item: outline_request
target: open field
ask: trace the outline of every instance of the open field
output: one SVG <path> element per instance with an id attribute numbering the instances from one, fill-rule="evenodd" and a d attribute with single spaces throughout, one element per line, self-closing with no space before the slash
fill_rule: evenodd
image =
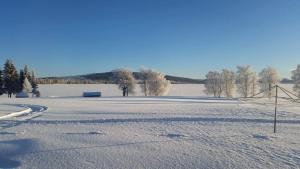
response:
<path id="1" fill-rule="evenodd" d="M 22 105 L 32 108 L 31 112 L 18 117 L 11 118 L 0 121 L 0 168 L 41 168 L 45 169 L 62 168 L 112 168 L 125 168 L 129 169 L 152 168 L 170 169 L 179 168 L 215 168 L 219 169 L 228 168 L 300 168 L 300 104 L 293 103 L 280 99 L 279 105 L 277 133 L 273 135 L 273 115 L 274 111 L 273 100 L 263 99 L 240 100 L 236 99 L 216 99 L 207 97 L 204 93 L 202 85 L 174 85 L 168 97 L 142 97 L 140 92 L 137 96 L 128 98 L 118 97 L 121 93 L 114 85 L 39 85 L 43 98 L 17 99 L 8 99 L 4 96 L 0 97 L 1 108 L 5 105 Z M 79 97 L 83 91 L 99 89 L 103 92 L 104 98 L 85 98 Z M 291 89 L 290 84 L 286 88 Z"/>
<path id="2" fill-rule="evenodd" d="M 49 84 L 47 85 L 40 85 L 40 89 L 42 93 L 42 96 L 47 97 L 62 97 L 81 96 L 83 91 L 101 91 L 103 96 L 121 96 L 122 92 L 118 89 L 117 85 L 111 84 L 84 84 L 80 85 L 72 84 Z M 205 96 L 204 91 L 203 93 L 204 86 L 200 84 L 173 84 L 169 93 L 168 96 Z M 137 85 L 134 96 L 143 96 L 143 95 L 139 86 Z"/>

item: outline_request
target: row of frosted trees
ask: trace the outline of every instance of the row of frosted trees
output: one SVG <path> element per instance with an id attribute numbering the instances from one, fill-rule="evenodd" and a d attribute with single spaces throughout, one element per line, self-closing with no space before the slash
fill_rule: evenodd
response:
<path id="1" fill-rule="evenodd" d="M 31 73 L 27 65 L 25 65 L 24 69 L 22 69 L 18 72 L 12 60 L 7 60 L 4 65 L 4 70 L 0 69 L 0 95 L 5 94 L 7 94 L 10 99 L 13 93 L 14 94 L 21 92 L 32 93 L 39 98 L 40 94 L 38 90 L 38 85 L 36 81 L 35 74 L 33 71 Z"/>
<path id="2" fill-rule="evenodd" d="M 145 96 L 157 96 L 166 95 L 168 92 L 170 88 L 170 81 L 165 78 L 165 75 L 160 72 L 149 69 L 142 68 L 140 71 L 141 81 L 139 82 L 140 86 L 141 89 Z M 123 96 L 128 96 L 128 93 L 134 94 L 136 89 L 137 83 L 137 81 L 134 76 L 132 72 L 126 69 L 118 69 L 113 71 L 113 78 L 116 84 L 118 84 L 119 89 L 121 89 L 123 93 Z"/>
<path id="3" fill-rule="evenodd" d="M 254 95 L 258 92 L 263 92 L 264 96 L 271 97 L 273 92 L 272 87 L 279 82 L 279 76 L 275 68 L 269 67 L 264 69 L 258 74 L 248 65 L 244 66 L 237 66 L 237 71 L 235 72 L 224 68 L 221 72 L 217 71 L 211 71 L 206 74 L 206 82 L 205 86 L 206 90 L 205 90 L 208 95 L 212 95 L 215 97 L 219 97 L 223 96 L 228 97 L 233 97 L 235 91 L 242 97 L 249 97 Z"/>

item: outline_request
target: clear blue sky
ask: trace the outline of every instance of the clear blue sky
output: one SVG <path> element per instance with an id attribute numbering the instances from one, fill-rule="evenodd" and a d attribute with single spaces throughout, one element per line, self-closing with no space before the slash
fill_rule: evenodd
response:
<path id="1" fill-rule="evenodd" d="M 130 68 L 137 71 L 141 66 L 157 69 L 169 74 L 199 78 L 203 78 L 208 70 L 219 70 L 223 68 L 236 69 L 236 65 L 250 64 L 258 71 L 269 65 L 277 68 L 282 76 L 290 77 L 290 70 L 295 68 L 300 62 L 300 0 L 294 0 L 146 0 L 18 0 L 0 0 L 0 60 L 1 66 L 7 58 L 13 59 L 19 69 L 26 64 L 35 69 L 39 76 L 51 76 L 72 75 L 108 71 L 120 67 Z"/>

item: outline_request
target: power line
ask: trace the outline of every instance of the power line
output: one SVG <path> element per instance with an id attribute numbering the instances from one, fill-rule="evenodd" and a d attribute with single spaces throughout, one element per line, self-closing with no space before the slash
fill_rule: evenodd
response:
<path id="1" fill-rule="evenodd" d="M 275 100 L 274 107 L 275 105 L 274 112 L 274 133 L 276 133 L 277 116 L 278 106 L 278 88 L 283 92 L 292 100 L 297 103 L 300 103 L 300 102 L 296 101 L 299 100 L 299 97 L 295 94 L 282 87 L 281 87 L 278 85 L 273 85 L 275 86 L 268 88 L 270 89 L 264 90 L 258 93 L 253 95 L 251 98 L 256 98 L 254 97 L 260 94 L 264 93 L 268 90 L 270 93 L 271 91 L 274 87 L 276 92 L 275 95 Z M 297 100 L 292 97 L 291 95 L 295 96 L 297 99 Z M 287 99 L 289 98 L 282 97 L 281 98 Z"/>

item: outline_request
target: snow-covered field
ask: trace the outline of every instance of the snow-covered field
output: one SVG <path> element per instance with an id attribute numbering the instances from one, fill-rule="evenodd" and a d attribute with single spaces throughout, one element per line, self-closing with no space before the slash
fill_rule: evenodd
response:
<path id="1" fill-rule="evenodd" d="M 101 91 L 103 96 L 121 96 L 122 92 L 118 89 L 117 85 L 109 84 L 88 84 L 84 85 L 68 84 L 53 84 L 51 85 L 40 85 L 40 89 L 42 93 L 42 96 L 47 97 L 64 97 L 81 96 L 84 91 Z M 175 84 L 174 86 L 173 84 L 168 95 L 171 96 L 204 96 L 203 89 L 204 85 L 192 84 Z M 139 87 L 137 85 L 134 96 L 143 96 Z"/>
<path id="2" fill-rule="evenodd" d="M 280 99 L 278 116 L 277 133 L 273 135 L 273 100 L 264 99 L 250 100 L 232 100 L 208 98 L 203 92 L 203 85 L 173 85 L 169 95 L 165 97 L 142 97 L 140 92 L 137 92 L 137 96 L 128 98 L 118 97 L 121 93 L 114 85 L 39 85 L 43 98 L 19 99 L 8 99 L 4 96 L 0 98 L 0 110 L 5 113 L 5 105 L 20 105 L 31 108 L 31 112 L 21 116 L 0 121 L 0 168 L 32 168 L 51 169 L 68 168 L 72 169 L 81 168 L 106 168 L 110 169 L 123 168 L 129 169 L 152 168 L 170 169 L 181 168 L 202 168 L 206 169 L 217 168 L 279 168 L 300 168 L 300 104 L 293 103 Z M 94 91 L 100 89 L 105 97 L 99 98 L 79 98 L 83 91 Z"/>

